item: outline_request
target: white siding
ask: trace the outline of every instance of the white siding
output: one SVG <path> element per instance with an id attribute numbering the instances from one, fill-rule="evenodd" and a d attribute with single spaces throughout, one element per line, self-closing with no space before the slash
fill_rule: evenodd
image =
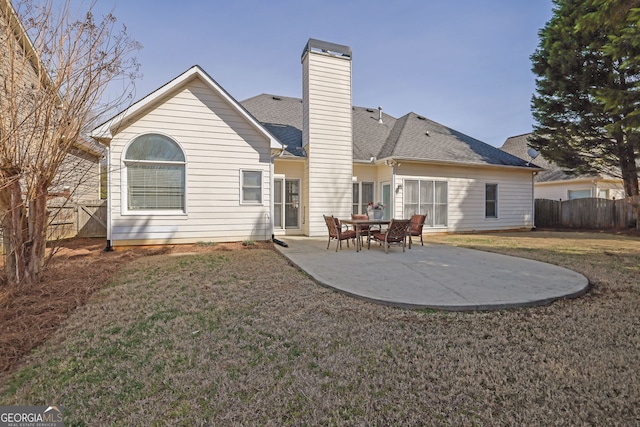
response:
<path id="1" fill-rule="evenodd" d="M 448 227 L 425 227 L 425 232 L 465 232 L 533 228 L 532 174 L 528 170 L 445 166 L 434 166 L 404 163 L 398 168 L 395 185 L 403 184 L 405 179 L 420 179 L 446 181 L 448 185 Z M 485 187 L 487 183 L 498 184 L 498 218 L 485 218 Z M 395 194 L 395 217 L 402 217 L 404 184 Z"/>
<path id="2" fill-rule="evenodd" d="M 72 149 L 66 156 L 61 166 L 58 170 L 54 181 L 49 189 L 49 193 L 55 193 L 60 194 L 64 193 L 65 188 L 69 188 L 71 200 L 75 202 L 81 202 L 94 201 L 100 199 L 100 173 L 99 158 L 82 150 Z"/>
<path id="3" fill-rule="evenodd" d="M 327 231 L 322 215 L 327 214 L 342 217 L 350 216 L 350 209 L 352 197 L 352 120 L 351 97 L 351 62 L 349 58 L 343 58 L 311 51 L 307 53 L 303 59 L 303 141 L 308 155 L 303 186 L 304 233 L 310 236 L 326 235 Z"/>
<path id="4" fill-rule="evenodd" d="M 111 185 L 112 242 L 114 246 L 136 244 L 175 243 L 187 243 L 201 241 L 219 241 L 264 240 L 272 237 L 269 214 L 270 192 L 269 186 L 270 142 L 232 108 L 223 98 L 197 78 L 185 86 L 177 89 L 171 97 L 160 102 L 151 110 L 120 131 L 112 140 L 111 147 L 112 180 Z M 121 205 L 125 202 L 121 189 L 123 165 L 123 150 L 129 142 L 139 135 L 153 132 L 165 134 L 175 140 L 184 149 L 186 160 L 186 215 L 145 215 L 127 214 Z M 240 169 L 261 170 L 263 179 L 263 202 L 259 205 L 240 205 Z"/>

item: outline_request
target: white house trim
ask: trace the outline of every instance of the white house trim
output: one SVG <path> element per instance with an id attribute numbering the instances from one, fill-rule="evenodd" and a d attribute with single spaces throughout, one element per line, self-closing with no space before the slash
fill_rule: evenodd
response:
<path id="1" fill-rule="evenodd" d="M 280 150 L 284 149 L 283 145 L 269 132 L 211 77 L 198 66 L 196 65 L 152 93 L 138 101 L 122 112 L 93 130 L 90 136 L 105 143 L 109 143 L 120 126 L 125 125 L 134 120 L 139 115 L 156 105 L 156 102 L 162 98 L 171 94 L 175 91 L 195 78 L 199 78 L 212 90 L 220 96 L 239 114 L 244 118 L 260 133 L 270 141 L 270 148 Z"/>

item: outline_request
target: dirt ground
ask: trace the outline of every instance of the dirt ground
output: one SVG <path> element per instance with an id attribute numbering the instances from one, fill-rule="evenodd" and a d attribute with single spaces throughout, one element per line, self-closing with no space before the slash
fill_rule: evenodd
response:
<path id="1" fill-rule="evenodd" d="M 256 248 L 272 248 L 272 243 L 257 242 L 253 245 L 245 246 L 240 242 L 209 245 L 203 244 L 125 248 L 104 253 L 105 239 L 70 239 L 58 243 L 55 256 L 45 272 L 40 283 L 34 286 L 21 290 L 9 287 L 4 279 L 0 276 L 0 374 L 6 374 L 13 370 L 22 357 L 47 339 L 74 309 L 86 303 L 93 293 L 99 290 L 110 281 L 112 276 L 126 264 L 141 257 L 170 253 L 216 251 L 250 250 Z M 0 270 L 4 265 L 4 257 L 0 261 Z"/>

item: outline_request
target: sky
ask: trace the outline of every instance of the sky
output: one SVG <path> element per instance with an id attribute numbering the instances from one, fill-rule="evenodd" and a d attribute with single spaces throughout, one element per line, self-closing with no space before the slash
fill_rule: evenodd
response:
<path id="1" fill-rule="evenodd" d="M 94 9 L 97 14 L 112 12 L 133 38 L 144 46 L 135 56 L 141 64 L 142 77 L 136 84 L 135 100 L 147 95 L 194 65 L 199 65 L 238 101 L 263 93 L 302 98 L 302 74 L 301 55 L 308 39 L 313 38 L 350 46 L 352 50 L 352 105 L 373 108 L 382 107 L 385 112 L 396 117 L 414 112 L 494 146 L 501 146 L 508 137 L 530 132 L 534 123 L 530 109 L 531 98 L 535 89 L 535 77 L 531 71 L 530 57 L 538 45 L 538 32 L 552 16 L 552 0 L 400 0 L 396 1 L 304 0 L 97 0 Z"/>

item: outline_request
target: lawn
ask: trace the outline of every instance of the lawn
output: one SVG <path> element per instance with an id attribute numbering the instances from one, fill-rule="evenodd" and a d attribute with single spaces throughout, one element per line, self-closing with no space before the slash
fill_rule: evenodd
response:
<path id="1" fill-rule="evenodd" d="M 450 312 L 402 310 L 355 299 L 318 285 L 266 245 L 233 248 L 194 246 L 191 254 L 184 247 L 150 256 L 133 256 L 117 268 L 117 274 L 50 334 L 49 339 L 5 373 L 0 383 L 0 405 L 63 405 L 68 425 L 369 425 L 638 425 L 640 417 L 640 238 L 598 233 L 536 232 L 431 236 L 425 240 L 437 250 L 437 244 L 459 245 L 546 261 L 579 271 L 591 281 L 591 291 L 579 299 L 557 301 L 549 306 L 489 312 Z"/>

